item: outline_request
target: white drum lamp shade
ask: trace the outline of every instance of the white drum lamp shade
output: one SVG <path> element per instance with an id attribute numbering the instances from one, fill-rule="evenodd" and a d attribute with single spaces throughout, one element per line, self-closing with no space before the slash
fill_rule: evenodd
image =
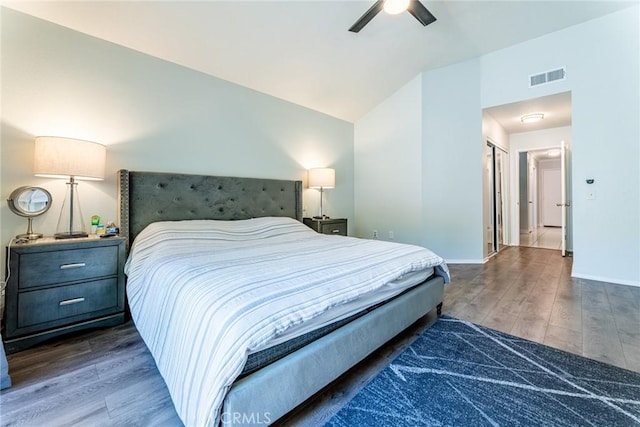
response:
<path id="1" fill-rule="evenodd" d="M 82 180 L 103 180 L 105 171 L 106 147 L 98 143 L 82 140 L 58 137 L 37 137 L 35 141 L 34 166 L 34 175 L 53 178 L 64 178 L 71 177 Z"/>
<path id="2" fill-rule="evenodd" d="M 83 180 L 104 180 L 106 153 L 106 146 L 93 142 L 69 138 L 44 136 L 46 137 L 36 137 L 34 155 L 34 174 L 37 176 L 55 178 L 69 178 L 65 200 L 61 212 L 55 237 L 59 239 L 65 238 L 86 237 L 87 235 L 84 219 L 80 207 L 76 179 Z"/>
<path id="3" fill-rule="evenodd" d="M 321 189 L 334 188 L 335 186 L 335 170 L 331 168 L 316 168 L 308 170 L 308 178 L 309 188 Z"/>

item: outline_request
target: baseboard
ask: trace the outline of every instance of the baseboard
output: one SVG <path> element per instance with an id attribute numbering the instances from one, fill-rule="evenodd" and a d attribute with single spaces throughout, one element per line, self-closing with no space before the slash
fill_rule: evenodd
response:
<path id="1" fill-rule="evenodd" d="M 576 278 L 604 282 L 623 285 L 631 286 L 640 287 L 640 281 L 634 281 L 624 280 L 616 278 L 599 276 L 587 275 L 572 272 L 571 277 Z"/>

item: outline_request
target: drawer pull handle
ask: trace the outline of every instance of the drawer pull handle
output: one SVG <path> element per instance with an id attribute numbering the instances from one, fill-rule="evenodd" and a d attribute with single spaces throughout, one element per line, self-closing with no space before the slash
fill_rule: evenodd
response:
<path id="1" fill-rule="evenodd" d="M 86 301 L 84 297 L 79 297 L 81 298 L 77 298 L 61 301 L 60 300 L 59 305 L 62 306 L 70 305 Z"/>
<path id="2" fill-rule="evenodd" d="M 340 229 L 334 229 L 333 228 L 332 233 L 340 233 Z"/>
<path id="3" fill-rule="evenodd" d="M 67 269 L 79 268 L 87 266 L 86 265 L 86 263 L 82 262 L 78 263 L 73 263 L 60 265 L 60 267 L 58 267 L 62 270 Z"/>

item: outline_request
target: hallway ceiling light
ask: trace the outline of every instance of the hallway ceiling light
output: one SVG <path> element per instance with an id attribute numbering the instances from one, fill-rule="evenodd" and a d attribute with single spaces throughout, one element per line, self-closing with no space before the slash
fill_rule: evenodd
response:
<path id="1" fill-rule="evenodd" d="M 531 114 L 523 115 L 521 118 L 521 122 L 524 123 L 530 123 L 539 121 L 543 119 L 545 114 L 541 113 L 533 113 Z"/>

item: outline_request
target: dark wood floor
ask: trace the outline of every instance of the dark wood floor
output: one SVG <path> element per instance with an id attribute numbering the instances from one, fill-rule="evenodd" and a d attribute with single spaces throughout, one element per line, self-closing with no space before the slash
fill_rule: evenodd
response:
<path id="1" fill-rule="evenodd" d="M 571 278 L 572 257 L 563 258 L 557 250 L 517 247 L 510 247 L 485 265 L 453 265 L 452 286 L 446 288 L 445 300 L 446 314 L 570 352 L 617 366 L 640 372 L 640 287 L 627 286 L 589 280 Z"/>
<path id="2" fill-rule="evenodd" d="M 446 287 L 444 314 L 463 319 L 611 364 L 640 372 L 640 288 L 570 278 L 571 258 L 561 258 L 559 251 L 519 247 L 505 249 L 485 265 L 451 265 L 452 283 Z M 56 426 L 78 425 L 103 426 L 181 426 L 165 386 L 149 353 L 131 323 L 118 327 L 78 334 L 8 356 L 10 372 L 14 386 L 0 394 L 1 425 Z M 285 425 L 320 425 L 355 394 L 362 386 L 436 319 L 431 313 L 279 423 Z"/>

